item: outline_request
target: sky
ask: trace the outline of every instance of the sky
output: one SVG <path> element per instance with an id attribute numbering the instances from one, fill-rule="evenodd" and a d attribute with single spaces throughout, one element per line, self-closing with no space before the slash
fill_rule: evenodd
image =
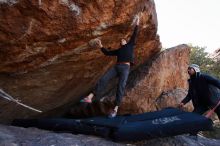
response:
<path id="1" fill-rule="evenodd" d="M 158 34 L 160 35 L 160 39 L 162 43 L 163 48 L 168 48 L 173 47 L 180 44 L 192 44 L 193 46 L 206 47 L 205 51 L 211 53 L 215 50 L 220 48 L 220 0 L 154 0 L 156 5 L 157 16 L 158 22 Z"/>

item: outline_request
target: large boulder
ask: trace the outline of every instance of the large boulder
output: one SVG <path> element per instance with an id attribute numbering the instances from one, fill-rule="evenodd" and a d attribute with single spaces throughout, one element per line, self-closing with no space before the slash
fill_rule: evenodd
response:
<path id="1" fill-rule="evenodd" d="M 134 26 L 130 26 L 138 13 L 141 18 L 141 22 L 137 42 L 135 49 L 136 61 L 136 67 L 148 60 L 153 56 L 160 51 L 161 46 L 157 32 L 157 19 L 154 1 L 146 0 L 134 0 L 136 1 L 122 0 L 119 1 L 111 0 L 106 1 L 102 0 L 95 0 L 91 1 L 83 0 L 52 0 L 48 1 L 24 0 L 1 0 L 0 3 L 0 81 L 0 87 L 15 98 L 19 99 L 24 103 L 39 109 L 46 115 L 49 111 L 53 111 L 57 114 L 61 114 L 65 109 L 60 107 L 68 108 L 73 103 L 78 102 L 81 96 L 87 94 L 106 70 L 114 64 L 116 58 L 107 57 L 102 54 L 101 51 L 93 46 L 94 39 L 98 38 L 102 40 L 104 46 L 115 48 L 119 47 L 120 38 L 129 38 Z M 15 118 L 21 118 L 35 116 L 40 116 L 37 112 L 32 111 L 7 101 L 0 99 L 0 116 L 0 122 L 7 122 Z"/>
<path id="2" fill-rule="evenodd" d="M 186 45 L 180 45 L 175 47 L 174 47 L 161 52 L 158 56 L 155 57 L 149 65 L 142 67 L 144 68 L 139 68 L 139 71 L 133 74 L 133 78 L 136 80 L 134 86 L 127 92 L 122 106 L 122 110 L 130 112 L 136 112 L 138 113 L 150 111 L 154 111 L 158 109 L 158 97 L 165 92 L 178 88 L 188 89 L 187 81 L 188 77 L 187 70 L 189 62 L 189 58 L 190 48 Z M 184 96 L 180 97 L 176 97 L 176 101 L 168 100 L 170 101 L 166 106 L 174 106 L 173 102 L 178 103 Z"/>

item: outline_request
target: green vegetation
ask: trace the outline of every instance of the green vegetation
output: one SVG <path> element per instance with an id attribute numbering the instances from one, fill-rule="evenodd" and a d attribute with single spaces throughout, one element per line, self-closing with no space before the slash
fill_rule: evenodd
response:
<path id="1" fill-rule="evenodd" d="M 204 47 L 194 46 L 189 46 L 191 47 L 190 62 L 191 63 L 198 64 L 200 67 L 202 72 L 207 73 L 216 77 L 220 79 L 220 60 L 216 61 L 215 59 L 215 61 L 211 58 L 210 58 L 208 53 L 204 51 L 206 50 L 205 49 Z"/>

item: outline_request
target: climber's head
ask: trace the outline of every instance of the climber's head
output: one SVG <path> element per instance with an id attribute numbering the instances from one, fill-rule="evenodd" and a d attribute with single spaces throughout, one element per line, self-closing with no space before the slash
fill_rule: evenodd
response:
<path id="1" fill-rule="evenodd" d="M 126 39 L 124 38 L 122 38 L 121 41 L 121 46 L 128 44 L 127 43 Z"/>

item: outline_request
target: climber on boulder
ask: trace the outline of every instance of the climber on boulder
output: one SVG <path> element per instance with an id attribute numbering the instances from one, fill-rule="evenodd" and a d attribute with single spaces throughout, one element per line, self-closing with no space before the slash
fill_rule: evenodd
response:
<path id="1" fill-rule="evenodd" d="M 101 97 L 101 91 L 103 91 L 107 84 L 109 80 L 115 77 L 118 77 L 119 81 L 118 81 L 116 94 L 115 105 L 114 109 L 113 109 L 109 115 L 110 119 L 116 116 L 117 114 L 118 108 L 122 100 L 124 93 L 125 88 L 129 73 L 130 69 L 130 65 L 134 62 L 134 49 L 137 33 L 139 22 L 140 21 L 138 16 L 137 16 L 134 21 L 135 25 L 136 25 L 133 33 L 128 43 L 125 39 L 121 39 L 121 46 L 119 49 L 113 50 L 109 50 L 103 47 L 101 40 L 98 40 L 97 43 L 98 47 L 100 48 L 104 55 L 109 56 L 117 56 L 117 63 L 103 75 L 96 85 L 95 89 L 87 96 L 79 102 L 92 103 L 93 97 L 97 98 L 95 99 L 100 101 Z"/>

